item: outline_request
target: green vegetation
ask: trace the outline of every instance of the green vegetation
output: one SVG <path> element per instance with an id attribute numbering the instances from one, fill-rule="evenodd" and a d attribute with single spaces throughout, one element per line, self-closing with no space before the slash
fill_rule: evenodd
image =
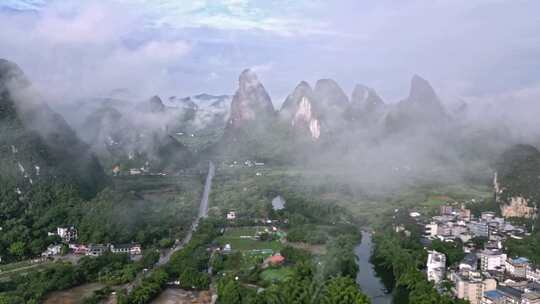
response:
<path id="1" fill-rule="evenodd" d="M 89 147 L 81 141 L 60 115 L 51 110 L 48 106 L 37 98 L 31 102 L 24 100 L 16 102 L 12 90 L 26 88 L 31 84 L 17 65 L 2 59 L 0 63 L 0 189 L 14 191 L 18 186 L 22 193 L 33 187 L 34 182 L 40 181 L 47 185 L 53 183 L 75 187 L 83 198 L 89 199 L 96 195 L 107 183 L 107 179 L 100 164 L 97 159 L 90 151 Z M 24 103 L 25 107 L 20 107 L 19 102 Z M 11 85 L 6 85 L 9 79 Z M 0 197 L 0 203 L 4 199 Z"/>
<path id="2" fill-rule="evenodd" d="M 386 222 L 387 228 L 377 231 L 373 238 L 375 246 L 372 260 L 376 267 L 393 275 L 394 286 L 387 286 L 393 288 L 394 300 L 399 303 L 430 304 L 438 304 L 467 303 L 466 301 L 453 299 L 447 296 L 438 293 L 431 282 L 427 281 L 425 274 L 421 271 L 427 257 L 427 253 L 419 241 L 419 231 L 415 228 L 415 224 L 407 220 L 407 215 L 403 214 L 400 216 L 396 216 L 395 223 L 403 225 L 411 232 L 410 237 L 400 233 L 395 233 L 391 228 L 391 222 Z"/>
<path id="3" fill-rule="evenodd" d="M 219 244 L 231 244 L 233 252 L 218 255 L 213 258 L 212 265 L 218 281 L 218 303 L 368 303 L 367 299 L 359 292 L 354 279 L 358 270 L 353 249 L 360 239 L 360 234 L 356 225 L 352 224 L 354 220 L 344 208 L 337 206 L 335 202 L 314 194 L 325 190 L 303 185 L 298 178 L 292 175 L 284 176 L 282 172 L 264 171 L 263 176 L 253 176 L 249 170 L 241 170 L 239 174 L 231 177 L 234 181 L 222 179 L 217 181 L 220 192 L 213 196 L 212 201 L 215 214 L 223 218 L 226 210 L 236 210 L 238 219 L 229 223 L 233 226 L 217 239 Z M 271 235 L 261 234 L 259 238 L 248 238 L 264 230 L 248 222 L 246 218 L 269 218 L 274 221 L 272 225 L 287 232 L 286 243 L 277 242 Z M 279 246 L 280 252 L 285 259 L 283 265 L 262 265 L 263 259 L 271 253 L 251 254 L 254 249 L 274 249 L 273 244 Z M 304 250 L 291 246 L 299 242 L 318 245 L 326 247 L 325 253 L 316 255 Z M 286 200 L 285 209 L 276 212 L 271 208 L 271 199 L 279 194 Z M 262 293 L 256 293 L 259 287 L 266 288 Z"/>
<path id="4" fill-rule="evenodd" d="M 107 287 L 102 288 L 97 290 L 93 292 L 92 296 L 83 299 L 83 304 L 98 304 L 107 299 L 110 294 L 113 290 L 113 289 L 107 286 Z"/>
<path id="5" fill-rule="evenodd" d="M 447 258 L 446 261 L 447 266 L 454 265 L 462 260 L 465 256 L 463 249 L 463 244 L 457 239 L 455 243 L 445 242 L 438 240 L 434 240 L 430 247 L 434 250 L 445 254 Z"/>
<path id="6" fill-rule="evenodd" d="M 161 246 L 169 244 L 175 239 L 181 238 L 190 227 L 193 218 L 196 214 L 202 186 L 198 178 L 188 177 L 173 178 L 154 176 L 144 176 L 135 178 L 115 178 L 115 190 L 106 190 L 101 193 L 93 200 L 84 205 L 85 211 L 77 225 L 79 229 L 80 241 L 96 243 L 111 242 L 140 242 L 144 247 L 153 246 Z"/>
<path id="7" fill-rule="evenodd" d="M 56 237 L 47 237 L 47 232 L 56 230 L 56 227 L 77 221 L 82 203 L 77 191 L 71 186 L 49 183 L 37 183 L 22 196 L 18 196 L 14 190 L 16 185 L 11 182 L 0 178 L 0 199 L 0 208 L 2 212 L 0 216 L 0 226 L 2 230 L 0 237 L 0 254 L 3 262 L 11 262 L 21 260 L 26 258 L 40 255 L 49 244 L 60 240 Z"/>
<path id="8" fill-rule="evenodd" d="M 540 218 L 533 221 L 529 221 L 535 228 L 534 232 L 530 236 L 526 236 L 522 239 L 509 238 L 505 241 L 504 246 L 506 249 L 506 251 L 510 257 L 524 257 L 528 258 L 531 262 L 537 265 L 540 265 L 540 252 L 538 249 L 540 245 L 540 232 L 537 227 L 540 227 Z"/>
<path id="9" fill-rule="evenodd" d="M 166 265 L 151 272 L 149 276 L 145 277 L 129 296 L 127 302 L 136 304 L 147 303 L 156 297 L 163 289 L 168 281 L 172 281 L 176 280 L 180 281 L 180 287 L 187 289 L 197 289 L 199 290 L 208 289 L 210 283 L 210 279 L 207 272 L 210 257 L 207 248 L 211 241 L 217 237 L 218 231 L 218 223 L 211 220 L 205 220 L 199 224 L 199 227 L 187 246 L 174 254 Z"/>
<path id="10" fill-rule="evenodd" d="M 483 184 L 452 181 L 444 184 L 416 183 L 412 180 L 411 184 L 398 189 L 385 191 L 376 195 L 363 192 L 361 185 L 356 184 L 355 179 L 338 172 L 328 172 L 297 167 L 288 167 L 236 168 L 232 169 L 225 165 L 215 179 L 211 199 L 212 214 L 224 217 L 227 211 L 235 210 L 240 219 L 253 218 L 263 218 L 269 215 L 269 204 L 276 195 L 282 195 L 288 203 L 290 198 L 300 197 L 306 200 L 308 205 L 314 203 L 335 208 L 345 208 L 352 221 L 359 225 L 377 225 L 386 220 L 387 212 L 399 208 L 415 208 L 424 214 L 432 213 L 439 206 L 450 201 L 469 201 L 473 199 L 479 202 L 493 198 L 493 192 L 488 183 Z M 260 172 L 262 176 L 256 176 L 256 172 Z"/>
<path id="11" fill-rule="evenodd" d="M 201 131 L 191 130 L 184 130 L 183 135 L 175 134 L 171 135 L 175 140 L 182 144 L 186 146 L 190 151 L 195 152 L 203 151 L 209 148 L 216 143 L 222 138 L 223 134 L 223 130 L 219 128 L 213 130 L 209 129 Z M 195 136 L 191 136 L 192 133 Z"/>
<path id="12" fill-rule="evenodd" d="M 136 178 L 116 178 L 112 187 L 104 190 L 96 197 L 88 202 L 82 200 L 76 188 L 65 184 L 47 183 L 36 183 L 21 196 L 14 191 L 16 185 L 11 181 L 0 178 L 0 185 L 9 185 L 0 189 L 0 207 L 3 211 L 0 217 L 0 226 L 2 230 L 0 237 L 0 254 L 3 262 L 12 262 L 39 256 L 49 244 L 60 242 L 57 236 L 47 236 L 48 232 L 56 231 L 57 226 L 75 226 L 78 230 L 79 242 L 106 243 L 118 243 L 139 242 L 145 247 L 167 245 L 173 240 L 182 237 L 190 227 L 192 219 L 195 215 L 202 187 L 199 177 L 173 177 L 147 176 Z"/>
<path id="13" fill-rule="evenodd" d="M 110 286 L 126 283 L 134 279 L 136 273 L 146 267 L 144 258 L 138 262 L 131 261 L 127 255 L 121 254 L 106 254 L 96 258 L 88 257 L 83 257 L 76 266 L 68 262 L 59 262 L 51 263 L 45 268 L 38 270 L 33 270 L 23 274 L 19 273 L 11 277 L 9 281 L 0 283 L 0 303 L 39 303 L 43 300 L 45 295 L 51 291 L 62 290 L 88 282 L 93 282 L 97 281 Z"/>
<path id="14" fill-rule="evenodd" d="M 256 303 L 265 304 L 282 303 L 291 304 L 295 303 L 316 304 L 367 304 L 371 301 L 360 292 L 353 278 L 346 276 L 329 277 L 321 281 L 315 279 L 314 267 L 309 263 L 300 263 L 294 267 L 286 277 L 259 293 L 253 288 L 242 284 L 229 275 L 218 282 L 218 303 L 223 304 L 233 304 Z"/>
<path id="15" fill-rule="evenodd" d="M 286 267 L 281 267 L 277 268 L 269 268 L 261 272 L 260 277 L 263 282 L 267 284 L 271 283 L 280 282 L 284 281 L 293 275 L 294 271 L 293 272 L 292 268 Z"/>
<path id="16" fill-rule="evenodd" d="M 20 197 L 14 190 L 15 185 L 0 188 L 0 206 L 4 211 L 0 217 L 0 226 L 3 232 L 0 236 L 0 254 L 3 262 L 12 262 L 40 255 L 48 245 L 60 241 L 57 236 L 47 237 L 48 232 L 55 231 L 58 226 L 74 226 L 78 228 L 80 242 L 105 243 L 140 242 L 145 249 L 155 246 L 169 246 L 175 239 L 183 237 L 190 227 L 200 196 L 202 185 L 198 176 L 190 177 L 150 177 L 142 176 L 137 178 L 114 178 L 114 184 L 90 201 L 85 201 L 81 199 L 75 187 L 43 182 L 36 183 Z M 159 256 L 154 250 L 145 250 L 142 260 L 136 263 L 123 256 L 106 256 L 95 259 L 83 257 L 77 265 L 54 263 L 50 262 L 28 265 L 28 262 L 12 263 L 3 266 L 0 278 L 7 287 L 0 290 L 1 299 L 5 299 L 9 303 L 26 303 L 39 302 L 46 293 L 67 288 L 85 283 L 98 281 L 110 285 L 122 284 L 133 280 L 138 272 L 153 265 Z M 48 275 L 57 276 L 58 280 L 46 280 Z M 12 181 L 0 180 L 5 185 Z M 207 286 L 208 279 L 201 284 Z"/>
<path id="17" fill-rule="evenodd" d="M 522 196 L 528 199 L 532 202 L 540 203 L 540 191 L 538 185 L 540 173 L 540 152 L 535 147 L 528 145 L 515 145 L 503 153 L 497 162 L 496 167 L 498 174 L 498 182 L 505 189 L 501 195 L 502 202 L 506 202 L 510 197 L 517 196 Z"/>
<path id="18" fill-rule="evenodd" d="M 162 268 L 158 268 L 153 271 L 149 276 L 144 278 L 143 282 L 133 292 L 128 299 L 128 303 L 147 303 L 158 295 L 162 290 L 167 282 L 169 277 L 166 271 Z"/>

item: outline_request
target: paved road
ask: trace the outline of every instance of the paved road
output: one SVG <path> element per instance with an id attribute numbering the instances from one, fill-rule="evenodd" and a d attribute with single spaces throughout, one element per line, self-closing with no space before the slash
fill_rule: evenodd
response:
<path id="1" fill-rule="evenodd" d="M 206 218 L 208 214 L 209 197 L 211 190 L 212 180 L 215 174 L 215 167 L 212 161 L 209 161 L 209 168 L 203 191 L 203 196 L 202 196 L 197 217 L 194 220 L 192 224 L 192 228 L 186 235 L 181 242 L 177 244 L 165 254 L 161 255 L 159 260 L 156 265 L 156 267 L 166 264 L 174 253 L 182 249 L 192 239 L 193 233 L 197 228 L 201 218 Z M 139 285 L 142 279 L 147 276 L 152 272 L 150 270 L 144 274 L 140 274 L 132 283 L 128 285 L 128 292 L 132 291 L 133 287 Z"/>
<path id="2" fill-rule="evenodd" d="M 170 258 L 176 251 L 180 250 L 191 240 L 193 233 L 197 228 L 201 218 L 207 218 L 208 214 L 209 197 L 211 190 L 212 180 L 215 174 L 215 167 L 211 160 L 209 163 L 209 168 L 203 191 L 203 195 L 200 202 L 199 211 L 197 216 L 194 220 L 192 224 L 192 228 L 184 238 L 183 240 L 167 253 L 161 256 L 157 264 L 159 266 L 166 264 L 170 259 Z"/>

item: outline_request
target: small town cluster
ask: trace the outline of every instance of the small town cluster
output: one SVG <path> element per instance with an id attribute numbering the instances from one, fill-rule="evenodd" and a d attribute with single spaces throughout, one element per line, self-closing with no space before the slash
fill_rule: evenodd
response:
<path id="1" fill-rule="evenodd" d="M 461 239 L 465 256 L 457 265 L 448 265 L 445 254 L 433 250 L 429 250 L 426 268 L 428 280 L 433 282 L 441 291 L 444 283 L 452 282 L 451 290 L 455 297 L 467 300 L 472 304 L 540 304 L 540 270 L 525 257 L 510 257 L 504 252 L 503 242 L 508 238 L 520 239 L 529 234 L 524 227 L 513 225 L 503 218 L 499 217 L 493 212 L 482 212 L 480 217 L 473 217 L 470 210 L 463 205 L 445 205 L 440 207 L 440 215 L 429 217 L 423 217 L 419 212 L 411 212 L 410 216 L 423 227 L 425 233 L 421 242 L 427 245 L 437 239 L 446 242 L 456 242 Z M 404 231 L 403 226 L 396 226 L 396 231 Z M 480 239 L 484 242 L 469 242 L 474 239 Z"/>
<path id="2" fill-rule="evenodd" d="M 62 254 L 63 248 L 66 248 L 72 253 L 76 255 L 99 256 L 106 252 L 117 253 L 123 253 L 128 254 L 132 257 L 138 256 L 142 254 L 141 245 L 137 243 L 121 244 L 77 244 L 78 235 L 76 227 L 57 227 L 56 232 L 49 232 L 49 236 L 57 236 L 62 240 L 62 244 L 55 244 L 49 245 L 47 249 L 42 253 L 42 257 L 54 257 Z"/>

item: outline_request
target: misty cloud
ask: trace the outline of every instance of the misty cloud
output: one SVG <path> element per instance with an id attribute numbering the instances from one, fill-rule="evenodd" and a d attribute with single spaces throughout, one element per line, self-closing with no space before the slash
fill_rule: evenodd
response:
<path id="1" fill-rule="evenodd" d="M 49 99 L 63 102 L 82 97 L 107 95 L 110 91 L 121 88 L 130 90 L 138 95 L 149 96 L 154 92 L 175 85 L 169 82 L 167 74 L 172 62 L 181 59 L 192 50 L 190 42 L 182 39 L 148 39 L 134 44 L 127 40 L 132 33 L 141 28 L 141 22 L 145 22 L 140 14 L 131 8 L 120 5 L 103 5 L 95 4 L 68 6 L 57 4 L 46 8 L 37 15 L 24 13 L 19 14 L 3 13 L 0 19 L 0 39 L 1 43 L 0 52 L 3 56 L 19 63 L 39 89 Z"/>
<path id="2" fill-rule="evenodd" d="M 18 63 L 44 97 L 53 107 L 78 100 L 96 97 L 117 97 L 137 103 L 157 94 L 166 102 L 171 95 L 179 98 L 200 93 L 231 94 L 236 90 L 238 73 L 246 67 L 251 67 L 268 90 L 276 110 L 302 79 L 314 84 L 318 79 L 329 78 L 336 80 L 349 97 L 355 84 L 362 84 L 375 89 L 390 107 L 406 97 L 411 75 L 418 74 L 429 80 L 449 113 L 457 117 L 464 137 L 472 139 L 486 137 L 479 134 L 496 126 L 502 139 L 494 138 L 498 148 L 519 141 L 537 141 L 540 130 L 534 113 L 540 113 L 539 88 L 540 21 L 536 13 L 540 8 L 538 1 L 524 1 L 517 5 L 512 1 L 373 1 L 271 1 L 262 3 L 254 1 L 141 1 L 66 2 L 14 1 L 0 4 L 0 55 Z M 398 164 L 436 162 L 428 154 L 440 146 L 440 142 L 417 134 L 404 142 L 397 139 L 365 145 L 346 155 L 352 163 L 361 154 L 373 163 L 392 161 Z M 373 137 L 369 130 L 359 130 L 347 141 L 354 144 L 362 138 Z M 194 122 L 203 126 L 215 116 L 210 111 L 207 118 L 202 111 Z M 161 122 L 150 119 L 148 124 L 162 130 Z M 449 161 L 460 159 L 453 151 L 446 155 Z M 467 104 L 465 113 L 456 112 L 462 103 Z M 79 119 L 66 114 L 68 122 Z"/>

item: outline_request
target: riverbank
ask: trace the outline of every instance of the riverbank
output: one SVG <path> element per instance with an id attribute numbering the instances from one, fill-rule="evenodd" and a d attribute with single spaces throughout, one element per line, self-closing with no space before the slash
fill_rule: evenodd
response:
<path id="1" fill-rule="evenodd" d="M 371 232 L 363 230 L 362 233 L 362 242 L 353 249 L 356 256 L 359 270 L 356 278 L 356 282 L 363 292 L 371 298 L 371 304 L 392 304 L 392 295 L 388 293 L 388 292 L 381 279 L 377 274 L 374 266 L 371 262 L 371 254 L 373 249 L 372 236 Z"/>
<path id="2" fill-rule="evenodd" d="M 373 304 L 392 304 L 392 295 L 388 293 L 382 281 L 376 273 L 374 266 L 371 262 L 371 255 L 373 247 L 371 232 L 364 230 L 362 233 L 362 240 L 359 245 L 355 247 L 354 251 L 357 258 L 357 262 L 359 269 L 356 279 L 358 285 L 366 295 L 370 297 Z"/>

